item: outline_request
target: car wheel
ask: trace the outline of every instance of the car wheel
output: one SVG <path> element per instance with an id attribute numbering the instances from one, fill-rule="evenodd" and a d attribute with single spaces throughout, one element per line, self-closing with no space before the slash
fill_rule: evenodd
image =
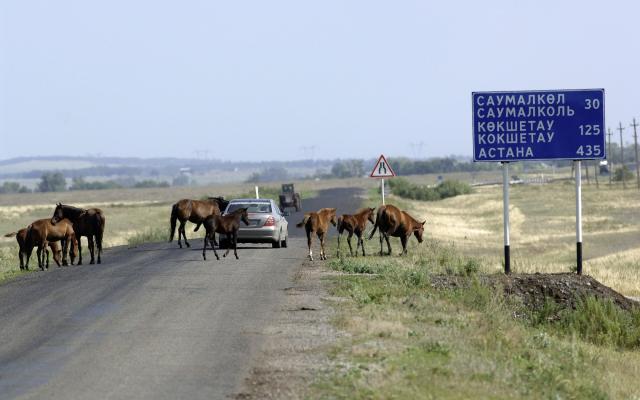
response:
<path id="1" fill-rule="evenodd" d="M 281 246 L 281 241 L 280 239 L 282 235 L 282 232 L 280 232 L 279 237 L 277 240 L 272 242 L 272 247 L 275 248 L 280 248 Z"/>

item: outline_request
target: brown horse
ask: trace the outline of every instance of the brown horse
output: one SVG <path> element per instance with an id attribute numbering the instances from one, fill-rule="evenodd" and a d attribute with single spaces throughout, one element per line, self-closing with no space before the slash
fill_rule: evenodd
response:
<path id="1" fill-rule="evenodd" d="M 48 252 L 47 247 L 50 242 L 62 241 L 62 265 L 67 265 L 68 246 L 75 240 L 75 237 L 72 223 L 67 219 L 59 220 L 54 226 L 50 219 L 40 219 L 32 223 L 27 229 L 24 245 L 26 256 L 26 261 L 25 268 L 28 269 L 28 265 L 32 249 L 37 246 L 38 265 L 41 270 L 48 269 L 48 260 L 45 263 L 45 257 L 48 259 Z"/>
<path id="2" fill-rule="evenodd" d="M 78 246 L 78 256 L 79 258 L 78 265 L 82 265 L 82 255 L 81 236 L 87 237 L 91 259 L 90 264 L 95 264 L 94 251 L 94 237 L 97 248 L 97 263 L 101 264 L 102 242 L 106 219 L 101 209 L 97 208 L 83 209 L 58 203 L 51 219 L 51 223 L 55 225 L 59 221 L 65 218 L 69 219 L 73 225 L 73 229 L 76 235 Z"/>
<path id="3" fill-rule="evenodd" d="M 211 215 L 206 218 L 203 223 L 206 230 L 206 233 L 204 238 L 203 255 L 204 260 L 206 260 L 206 253 L 207 243 L 209 242 L 217 260 L 220 260 L 214 245 L 216 232 L 217 234 L 227 234 L 227 250 L 223 256 L 225 258 L 228 254 L 233 244 L 234 254 L 237 260 L 239 258 L 237 252 L 237 235 L 241 220 L 247 227 L 250 223 L 248 217 L 247 208 L 240 208 L 225 216 L 215 215 Z"/>
<path id="4" fill-rule="evenodd" d="M 339 233 L 338 238 L 338 247 L 337 256 L 340 257 L 340 239 L 345 229 L 348 233 L 347 242 L 349 246 L 351 256 L 354 256 L 354 254 L 351 243 L 351 237 L 355 234 L 357 238 L 357 243 L 355 255 L 357 256 L 359 246 L 362 246 L 362 255 L 365 256 L 365 249 L 362 237 L 366 228 L 367 222 L 368 221 L 375 225 L 373 218 L 375 208 L 363 208 L 354 215 L 344 214 L 337 219 L 337 228 Z"/>
<path id="5" fill-rule="evenodd" d="M 26 241 L 28 228 L 23 228 L 16 232 L 6 234 L 5 237 L 15 237 L 19 246 L 19 253 L 20 269 L 25 270 L 24 257 L 27 256 L 27 247 Z M 53 258 L 57 265 L 61 267 L 62 255 L 62 248 L 57 240 L 54 242 L 48 242 L 48 245 L 53 254 Z M 70 250 L 70 261 L 73 266 L 75 259 L 75 255 L 77 251 L 77 244 L 74 234 L 74 239 L 72 242 L 72 246 Z M 49 253 L 47 249 L 46 254 L 46 264 L 48 269 L 49 259 Z M 29 252 L 28 256 L 30 256 L 32 252 Z"/>
<path id="6" fill-rule="evenodd" d="M 200 226 L 208 216 L 215 215 L 220 215 L 228 203 L 221 197 L 210 197 L 206 200 L 200 200 L 182 199 L 173 205 L 170 220 L 171 230 L 169 242 L 173 241 L 176 225 L 176 221 L 180 220 L 180 225 L 178 228 L 178 244 L 182 249 L 181 236 L 187 247 L 190 247 L 185 234 L 185 225 L 187 221 L 197 224 L 194 231 L 198 230 Z"/>
<path id="7" fill-rule="evenodd" d="M 383 237 L 386 241 L 388 249 L 388 256 L 392 252 L 389 240 L 389 236 L 400 237 L 401 242 L 403 249 L 400 255 L 407 254 L 407 241 L 413 233 L 420 244 L 423 240 L 424 225 L 426 221 L 419 222 L 405 212 L 392 205 L 383 205 L 378 208 L 376 220 L 374 228 L 369 237 L 369 241 L 374 235 L 376 230 L 379 229 L 380 239 L 380 255 L 383 255 Z"/>
<path id="8" fill-rule="evenodd" d="M 323 208 L 316 212 L 304 213 L 304 219 L 296 225 L 298 228 L 305 227 L 307 237 L 309 252 L 309 259 L 313 262 L 312 249 L 311 251 L 313 233 L 316 233 L 320 241 L 321 248 L 320 257 L 321 260 L 326 260 L 327 258 L 324 247 L 325 241 L 325 237 L 329 230 L 329 222 L 335 226 L 337 225 L 336 216 L 336 208 Z"/>

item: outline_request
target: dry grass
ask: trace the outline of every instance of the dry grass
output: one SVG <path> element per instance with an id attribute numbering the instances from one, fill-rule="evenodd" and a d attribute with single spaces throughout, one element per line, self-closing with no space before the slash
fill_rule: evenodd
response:
<path id="1" fill-rule="evenodd" d="M 618 187 L 610 189 L 602 185 L 599 191 L 592 185 L 583 187 L 583 216 L 584 272 L 627 295 L 640 297 L 640 192 L 631 189 L 623 190 Z M 510 208 L 512 269 L 517 272 L 566 272 L 575 269 L 575 198 L 574 185 L 558 183 L 544 186 L 515 186 L 510 189 L 511 204 Z M 502 219 L 502 187 L 479 187 L 474 194 L 433 202 L 410 202 L 418 216 L 427 220 L 427 228 L 429 236 L 445 242 L 453 242 L 461 254 L 479 258 L 485 272 L 496 272 L 502 269 L 503 236 Z"/>

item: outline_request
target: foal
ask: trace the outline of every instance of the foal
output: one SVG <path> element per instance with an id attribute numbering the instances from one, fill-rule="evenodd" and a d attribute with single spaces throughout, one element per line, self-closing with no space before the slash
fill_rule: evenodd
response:
<path id="1" fill-rule="evenodd" d="M 327 259 L 324 247 L 325 241 L 325 237 L 329 229 L 329 222 L 335 226 L 337 225 L 336 216 L 336 208 L 323 208 L 315 212 L 305 213 L 302 221 L 296 225 L 298 228 L 305 227 L 307 237 L 309 252 L 309 259 L 313 262 L 312 249 L 311 251 L 313 233 L 316 233 L 320 241 L 321 248 L 320 257 L 321 261 Z"/>
<path id="2" fill-rule="evenodd" d="M 339 233 L 338 238 L 338 247 L 337 256 L 340 257 L 340 239 L 345 229 L 348 233 L 347 242 L 349 246 L 351 256 L 355 256 L 351 244 L 351 239 L 354 232 L 357 238 L 357 243 L 355 255 L 357 256 L 359 246 L 362 246 L 362 255 L 365 256 L 365 249 L 363 239 L 363 235 L 368 221 L 375 225 L 373 217 L 375 208 L 363 208 L 353 215 L 344 214 L 337 219 L 337 228 Z"/>
<path id="3" fill-rule="evenodd" d="M 41 270 L 48 268 L 48 261 L 45 265 L 45 257 L 48 258 L 48 252 L 47 247 L 50 242 L 62 241 L 62 265 L 67 265 L 67 257 L 69 244 L 73 246 L 76 236 L 71 222 L 67 218 L 58 220 L 56 224 L 52 224 L 51 219 L 41 219 L 33 222 L 27 229 L 25 244 L 26 261 L 25 268 L 28 269 L 29 260 L 33 247 L 37 246 L 38 264 Z"/>
<path id="4" fill-rule="evenodd" d="M 24 257 L 27 256 L 27 234 L 28 228 L 23 228 L 16 232 L 6 234 L 5 237 L 15 237 L 19 246 L 19 253 L 20 269 L 25 270 Z M 62 249 L 59 243 L 57 242 L 48 242 L 48 245 L 53 254 L 53 259 L 59 267 L 61 266 L 62 256 Z M 75 256 L 77 252 L 77 242 L 75 239 L 75 235 L 73 235 L 72 246 L 69 253 L 70 254 L 71 264 L 73 265 L 75 260 Z M 49 253 L 46 249 L 46 264 L 48 269 L 49 259 Z M 30 257 L 30 251 L 28 255 Z"/>
<path id="5" fill-rule="evenodd" d="M 214 246 L 215 238 L 215 234 L 226 234 L 228 245 L 227 250 L 223 256 L 226 257 L 230 250 L 230 246 L 233 245 L 235 258 L 238 259 L 237 248 L 237 235 L 241 220 L 247 226 L 251 224 L 248 219 L 247 208 L 240 208 L 225 216 L 213 215 L 208 216 L 202 223 L 206 230 L 206 233 L 204 238 L 203 255 L 204 260 L 206 260 L 206 254 L 207 242 L 209 242 L 217 260 L 219 260 L 219 257 Z"/>

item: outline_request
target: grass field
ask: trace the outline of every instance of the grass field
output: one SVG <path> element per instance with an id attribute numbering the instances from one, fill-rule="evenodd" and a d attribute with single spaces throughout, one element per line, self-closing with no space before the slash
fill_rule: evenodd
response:
<path id="1" fill-rule="evenodd" d="M 507 399 L 515 398 L 592 399 L 639 398 L 640 358 L 640 312 L 623 313 L 606 302 L 587 301 L 575 311 L 565 310 L 558 321 L 547 318 L 545 311 L 534 312 L 478 283 L 476 274 L 501 272 L 502 250 L 502 210 L 501 187 L 483 187 L 473 194 L 435 202 L 418 202 L 390 197 L 388 203 L 399 204 L 420 219 L 427 219 L 427 240 L 420 245 L 412 237 L 407 257 L 347 257 L 330 259 L 327 266 L 342 273 L 330 279 L 336 326 L 345 333 L 337 344 L 326 349 L 334 367 L 318 378 L 314 386 L 314 397 L 336 399 L 451 399 L 474 398 Z M 558 183 L 544 186 L 512 187 L 512 247 L 515 272 L 568 272 L 573 268 L 575 254 L 574 185 Z M 640 293 L 639 275 L 640 201 L 639 191 L 588 187 L 584 187 L 585 272 L 626 294 L 636 296 Z M 430 285 L 433 274 L 467 276 L 469 288 L 435 289 Z M 366 243 L 369 255 L 380 250 L 377 239 Z M 399 240 L 392 239 L 394 254 L 400 251 Z M 377 193 L 372 189 L 370 203 L 375 204 Z"/>
<path id="2" fill-rule="evenodd" d="M 610 188 L 601 185 L 599 190 L 591 185 L 583 187 L 583 216 L 584 272 L 604 283 L 629 296 L 640 296 L 640 192 L 634 189 Z M 513 186 L 510 192 L 510 206 L 512 267 L 513 272 L 566 272 L 575 270 L 575 190 L 572 183 L 557 183 L 549 185 Z M 502 225 L 502 187 L 480 187 L 470 196 L 461 196 L 431 203 L 409 202 L 421 219 L 426 219 L 430 237 L 454 245 L 459 254 L 479 258 L 484 272 L 496 272 L 502 269 L 503 230 Z"/>

